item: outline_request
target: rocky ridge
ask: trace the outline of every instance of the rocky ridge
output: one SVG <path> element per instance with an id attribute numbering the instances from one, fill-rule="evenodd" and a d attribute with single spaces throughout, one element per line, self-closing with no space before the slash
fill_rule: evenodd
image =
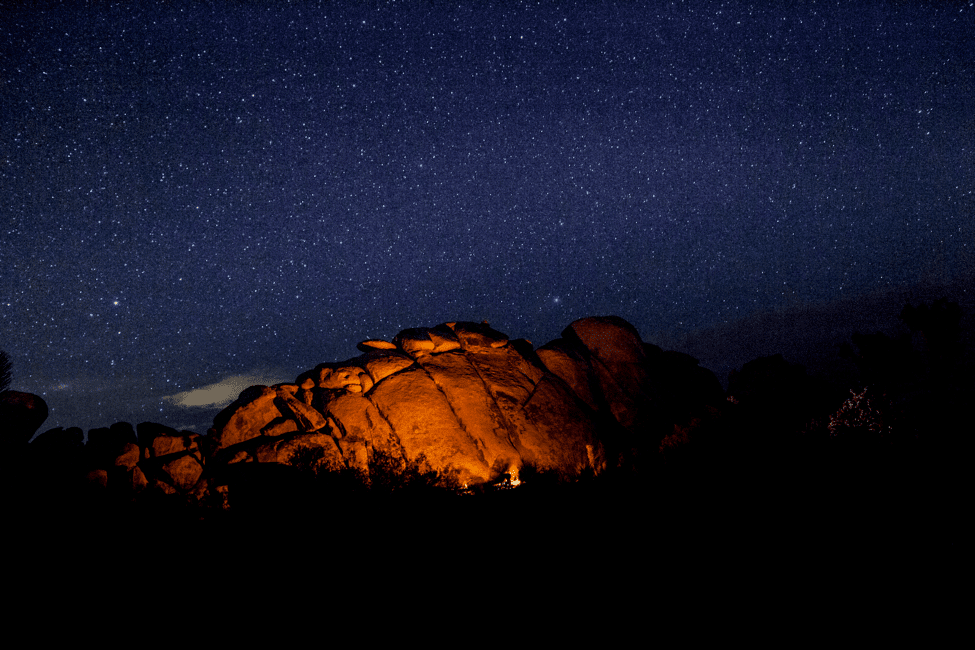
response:
<path id="1" fill-rule="evenodd" d="M 610 317 L 584 319 L 569 325 L 562 338 L 536 351 L 527 340 L 512 341 L 485 323 L 457 322 L 401 331 L 392 342 L 369 340 L 357 345 L 363 354 L 347 361 L 321 364 L 298 376 L 294 384 L 250 388 L 216 418 L 210 436 L 219 462 L 288 462 L 300 447 L 321 447 L 330 466 L 364 468 L 374 450 L 409 461 L 422 457 L 437 472 L 454 474 L 461 483 L 482 483 L 519 469 L 524 463 L 574 474 L 590 469 L 598 473 L 607 467 L 607 449 L 615 446 L 601 431 L 620 438 L 636 426 L 637 399 L 648 392 L 647 373 L 640 369 L 645 360 L 642 340 L 631 326 L 623 320 Z"/>
<path id="2" fill-rule="evenodd" d="M 237 468 L 289 466 L 312 451 L 320 467 L 368 473 L 370 461 L 378 455 L 402 464 L 413 463 L 465 485 L 484 484 L 517 474 L 524 465 L 572 476 L 631 464 L 642 447 L 653 451 L 682 422 L 709 403 L 722 402 L 723 394 L 716 378 L 691 358 L 644 343 L 633 326 L 616 316 L 584 318 L 570 324 L 559 338 L 535 350 L 528 340 L 511 340 L 485 323 L 457 322 L 404 330 L 391 341 L 367 340 L 357 345 L 362 355 L 342 362 L 322 363 L 298 376 L 294 383 L 250 387 L 217 416 L 207 436 L 147 422 L 134 428 L 126 422 L 90 431 L 85 446 L 81 429 L 54 429 L 41 434 L 29 446 L 34 459 L 59 457 L 59 466 L 81 468 L 88 485 L 119 494 L 152 493 L 181 496 L 195 501 L 212 497 L 227 503 L 229 477 Z M 19 394 L 7 397 L 26 424 L 17 427 L 28 440 L 42 421 L 41 407 Z"/>

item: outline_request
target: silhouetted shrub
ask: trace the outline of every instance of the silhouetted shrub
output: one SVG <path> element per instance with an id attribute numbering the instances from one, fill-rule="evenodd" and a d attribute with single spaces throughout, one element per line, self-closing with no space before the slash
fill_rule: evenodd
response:
<path id="1" fill-rule="evenodd" d="M 549 491 L 556 488 L 564 482 L 564 478 L 556 469 L 540 467 L 530 462 L 524 462 L 519 471 L 519 478 L 523 485 L 522 487 L 534 491 Z"/>
<path id="2" fill-rule="evenodd" d="M 0 349 L 0 393 L 8 389 L 12 380 L 12 363 L 7 353 Z"/>
<path id="3" fill-rule="evenodd" d="M 430 493 L 434 491 L 455 492 L 460 490 L 461 486 L 455 475 L 442 474 L 432 469 L 423 453 L 411 460 L 396 457 L 389 453 L 379 449 L 373 449 L 368 462 L 368 483 L 371 490 L 386 493 L 402 493 L 407 492 L 411 494 Z"/>
<path id="4" fill-rule="evenodd" d="M 413 495 L 432 494 L 436 492 L 455 493 L 461 491 L 461 486 L 455 475 L 434 470 L 422 453 L 414 460 L 408 460 L 379 449 L 372 449 L 368 463 L 368 471 L 364 472 L 353 468 L 333 467 L 325 462 L 326 454 L 323 448 L 304 448 L 296 451 L 291 457 L 290 466 L 303 476 L 315 478 L 319 488 L 330 491 L 355 492 L 367 491 L 377 495 L 384 494 Z"/>
<path id="5" fill-rule="evenodd" d="M 291 466 L 301 475 L 312 481 L 314 497 L 322 499 L 347 498 L 363 495 L 368 489 L 368 480 L 364 473 L 354 468 L 342 467 L 335 467 L 327 462 L 325 449 L 320 447 L 304 447 L 295 451 L 290 460 Z"/>
<path id="6" fill-rule="evenodd" d="M 303 447 L 296 450 L 292 455 L 290 461 L 291 466 L 303 474 L 310 476 L 317 476 L 320 472 L 327 469 L 324 465 L 325 453 L 325 449 L 321 447 Z"/>
<path id="7" fill-rule="evenodd" d="M 831 436 L 856 436 L 862 438 L 881 438 L 890 435 L 890 425 L 889 418 L 885 412 L 890 407 L 885 402 L 883 395 L 876 395 L 876 391 L 867 386 L 859 393 L 851 390 L 851 396 L 830 419 L 828 427 Z"/>

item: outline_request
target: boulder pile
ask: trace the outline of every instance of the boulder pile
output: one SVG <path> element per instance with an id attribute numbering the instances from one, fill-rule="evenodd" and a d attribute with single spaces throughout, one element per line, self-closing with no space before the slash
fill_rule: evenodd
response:
<path id="1" fill-rule="evenodd" d="M 375 457 L 429 470 L 468 487 L 512 478 L 528 464 L 531 470 L 553 470 L 566 477 L 599 472 L 631 463 L 642 447 L 652 452 L 682 418 L 686 419 L 704 404 L 722 401 L 724 395 L 715 377 L 690 357 L 645 344 L 634 327 L 619 317 L 582 318 L 569 325 L 558 339 L 536 349 L 527 339 L 511 340 L 485 323 L 455 322 L 400 331 L 391 341 L 367 340 L 359 343 L 360 356 L 341 362 L 322 363 L 296 377 L 293 383 L 249 387 L 216 417 L 207 436 L 146 422 L 134 429 L 127 422 L 89 431 L 87 444 L 82 446 L 81 429 L 51 430 L 36 437 L 31 456 L 50 455 L 55 447 L 77 459 L 89 486 L 99 486 L 118 494 L 151 493 L 180 496 L 195 501 L 212 497 L 227 503 L 228 484 L 236 469 L 295 465 L 311 451 L 319 467 L 367 474 Z M 45 409 L 19 394 L 7 397 L 9 410 L 23 420 L 21 437 Z"/>

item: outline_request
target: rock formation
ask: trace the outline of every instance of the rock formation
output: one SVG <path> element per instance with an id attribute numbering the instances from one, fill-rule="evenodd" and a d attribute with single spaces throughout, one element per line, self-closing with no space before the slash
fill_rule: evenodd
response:
<path id="1" fill-rule="evenodd" d="M 550 470 L 567 477 L 633 464 L 641 448 L 652 451 L 705 404 L 721 402 L 724 395 L 713 374 L 699 367 L 693 358 L 645 344 L 633 326 L 619 317 L 594 317 L 573 321 L 558 339 L 535 350 L 528 340 L 511 340 L 485 323 L 457 322 L 404 330 L 390 341 L 368 340 L 357 345 L 362 355 L 342 362 L 322 363 L 296 377 L 294 383 L 250 387 L 217 416 L 207 436 L 151 423 L 140 423 L 135 430 L 126 422 L 91 431 L 83 449 L 81 430 L 51 430 L 40 435 L 32 448 L 33 466 L 42 467 L 47 456 L 82 458 L 88 484 L 128 498 L 143 492 L 197 500 L 208 498 L 226 504 L 233 477 L 252 474 L 252 470 L 299 464 L 312 456 L 320 469 L 355 470 L 366 477 L 377 462 L 428 471 L 469 486 L 507 480 L 523 470 Z"/>
<path id="2" fill-rule="evenodd" d="M 512 341 L 485 323 L 457 322 L 401 331 L 391 342 L 368 340 L 357 345 L 364 354 L 344 362 L 324 363 L 298 376 L 293 384 L 251 387 L 216 417 L 210 437 L 215 465 L 249 462 L 287 464 L 299 448 L 323 449 L 324 461 L 333 467 L 365 469 L 374 452 L 409 461 L 424 460 L 430 468 L 466 484 L 490 482 L 527 464 L 571 476 L 622 464 L 644 442 L 652 449 L 670 430 L 675 406 L 663 398 L 674 398 L 686 410 L 691 402 L 724 399 L 714 374 L 698 367 L 696 360 L 644 344 L 634 327 L 619 317 L 594 317 L 573 321 L 560 338 L 535 351 L 529 341 Z M 689 388 L 697 392 L 693 397 L 680 394 Z"/>
<path id="3" fill-rule="evenodd" d="M 311 446 L 324 448 L 328 464 L 365 469 L 368 459 L 375 451 L 406 460 L 425 459 L 431 469 L 454 476 L 462 483 L 484 483 L 527 464 L 577 474 L 588 468 L 598 472 L 606 466 L 605 446 L 597 432 L 600 417 L 590 381 L 599 383 L 589 359 L 597 353 L 580 346 L 573 361 L 557 357 L 555 373 L 548 368 L 527 342 L 513 342 L 484 323 L 458 322 L 401 331 L 392 342 L 366 340 L 357 346 L 365 353 L 347 361 L 322 364 L 298 376 L 294 384 L 249 388 L 217 417 L 211 435 L 215 462 L 288 462 L 297 449 Z M 640 337 L 603 318 L 580 321 L 578 327 L 599 330 L 606 339 L 622 338 L 641 350 Z M 607 363 L 627 364 L 632 360 L 612 357 Z M 622 399 L 613 393 L 612 405 Z"/>

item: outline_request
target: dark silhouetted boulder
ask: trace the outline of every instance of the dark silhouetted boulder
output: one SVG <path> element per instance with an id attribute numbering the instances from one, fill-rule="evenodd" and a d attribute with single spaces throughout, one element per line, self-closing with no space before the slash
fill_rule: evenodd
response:
<path id="1" fill-rule="evenodd" d="M 110 427 L 98 428 L 89 430 L 85 449 L 90 468 L 105 468 L 121 464 L 131 466 L 139 460 L 138 441 L 132 425 L 126 422 L 117 422 Z M 119 458 L 123 459 L 120 464 Z"/>
<path id="2" fill-rule="evenodd" d="M 81 454 L 84 448 L 84 431 L 77 427 L 64 428 L 58 427 L 39 434 L 30 444 L 32 455 L 37 456 L 43 454 L 62 457 L 73 457 Z"/>
<path id="3" fill-rule="evenodd" d="M 19 445 L 29 441 L 47 418 L 49 413 L 47 404 L 40 396 L 29 393 L 7 390 L 0 393 L 0 430 L 7 444 Z"/>
<path id="4" fill-rule="evenodd" d="M 651 365 L 655 385 L 663 402 L 668 405 L 675 422 L 683 416 L 693 417 L 700 415 L 703 407 L 721 405 L 725 400 L 725 392 L 714 373 L 700 366 L 698 360 L 687 354 L 674 351 L 664 351 L 654 358 Z"/>
<path id="5" fill-rule="evenodd" d="M 795 443 L 797 433 L 803 431 L 812 418 L 823 410 L 824 404 L 829 403 L 830 391 L 817 380 L 808 376 L 803 366 L 790 363 L 778 354 L 752 360 L 743 365 L 741 369 L 729 373 L 728 399 L 733 402 L 736 416 L 734 428 L 743 440 L 749 440 L 751 445 L 762 447 L 762 454 L 776 454 L 778 445 Z"/>
<path id="6" fill-rule="evenodd" d="M 81 483 L 77 481 L 86 473 L 84 465 L 84 431 L 76 427 L 65 428 L 57 427 L 37 435 L 28 446 L 27 453 L 28 482 L 33 484 L 34 488 L 52 495 L 63 491 L 65 496 L 74 496 L 69 493 Z"/>
<path id="7" fill-rule="evenodd" d="M 699 366 L 697 360 L 686 354 L 662 351 L 659 347 L 643 342 L 631 324 L 617 317 L 594 317 L 577 320 L 563 332 L 562 337 L 539 348 L 536 353 L 543 365 L 566 384 L 601 420 L 599 437 L 612 458 L 633 458 L 656 451 L 663 439 L 674 434 L 674 426 L 682 426 L 686 435 L 692 422 L 714 419 L 707 407 L 716 407 L 724 401 L 724 393 L 714 374 Z"/>

